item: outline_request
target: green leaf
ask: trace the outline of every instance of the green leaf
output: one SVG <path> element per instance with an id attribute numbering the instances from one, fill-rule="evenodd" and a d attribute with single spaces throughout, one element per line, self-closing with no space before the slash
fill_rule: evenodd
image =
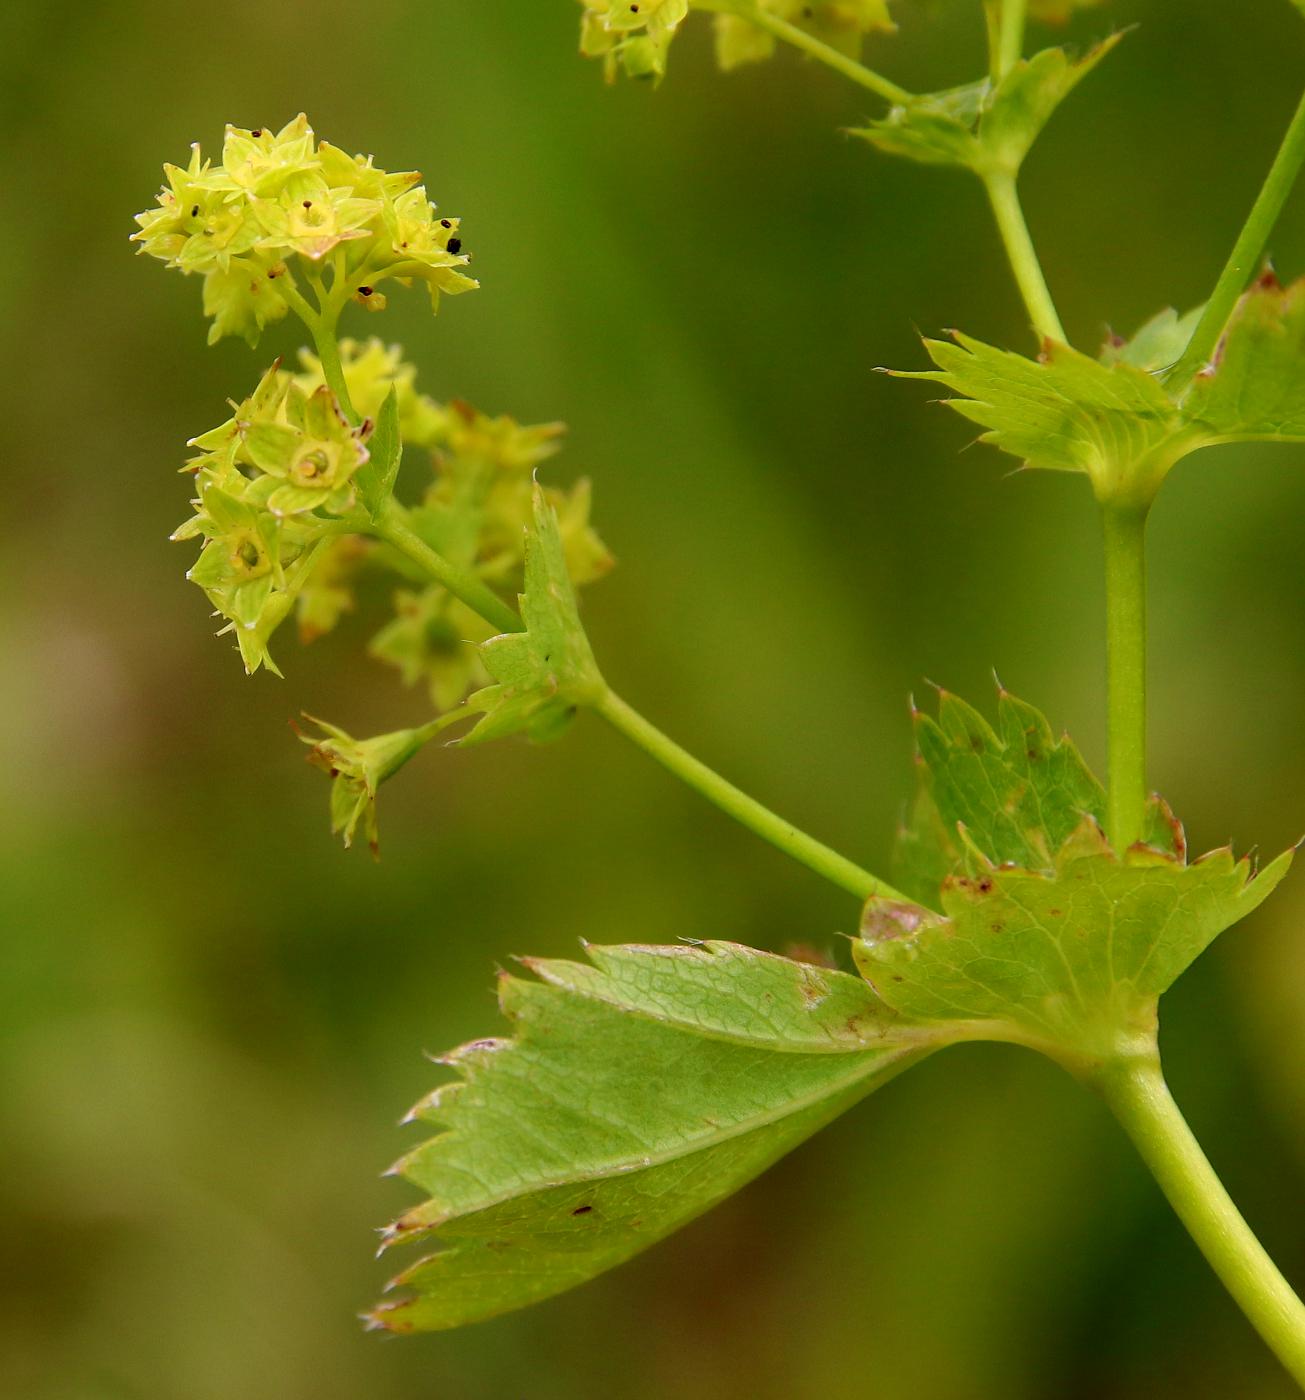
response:
<path id="1" fill-rule="evenodd" d="M 1099 498 L 1151 498 L 1172 465 L 1188 452 L 1213 440 L 1207 430 L 1187 419 L 1154 376 L 1121 358 L 1108 366 L 1058 342 L 1046 341 L 1038 361 L 998 349 L 955 331 L 952 343 L 927 339 L 924 344 L 937 369 L 897 376 L 941 383 L 959 396 L 946 401 L 951 408 L 984 429 L 979 439 L 1017 457 L 1028 467 L 1087 473 Z"/>
<path id="2" fill-rule="evenodd" d="M 1101 349 L 1100 361 L 1107 366 L 1125 363 L 1150 373 L 1165 372 L 1177 363 L 1191 338 L 1204 309 L 1203 304 L 1181 316 L 1172 308 L 1166 308 L 1143 325 L 1131 339 L 1113 338 Z"/>
<path id="3" fill-rule="evenodd" d="M 963 826 L 966 844 L 991 865 L 1009 864 L 1032 870 L 1050 870 L 1056 854 L 1087 816 L 1102 819 L 1106 793 L 1068 737 L 1057 738 L 1041 712 L 1001 690 L 995 731 L 974 708 L 950 693 L 941 691 L 937 718 L 915 711 L 916 740 L 925 787 L 937 810 L 943 832 L 954 835 Z"/>
<path id="4" fill-rule="evenodd" d="M 1179 857 L 1137 846 L 1120 858 L 1110 850 L 1096 822 L 1088 817 L 1056 855 L 1052 873 L 995 867 L 977 876 L 951 876 L 942 888 L 942 918 L 924 918 L 905 928 L 900 908 L 875 899 L 867 905 L 862 939 L 853 947 L 859 969 L 889 1006 L 916 1023 L 967 1027 L 979 1038 L 1012 1039 L 1076 1062 L 1118 1053 L 1131 1036 L 1146 1037 L 1154 1032 L 1156 1000 L 1219 933 L 1245 917 L 1274 889 L 1291 864 L 1292 853 L 1283 854 L 1256 877 L 1248 860 L 1235 861 L 1230 849 L 1218 850 L 1189 866 Z"/>
<path id="5" fill-rule="evenodd" d="M 598 700 L 605 688 L 580 620 L 556 513 L 537 483 L 533 495 L 533 526 L 526 537 L 525 590 L 520 602 L 525 631 L 496 636 L 480 646 L 482 660 L 496 684 L 473 694 L 466 704 L 484 715 L 460 742 L 467 745 L 523 731 L 540 743 L 560 736 L 578 708 Z"/>
<path id="6" fill-rule="evenodd" d="M 396 1332 L 448 1328 L 494 1316 L 568 1289 L 629 1258 L 707 1210 L 927 1050 L 893 1039 L 893 1020 L 865 983 L 854 977 L 720 942 L 696 946 L 588 948 L 589 963 L 529 962 L 539 981 L 502 976 L 499 1001 L 514 1025 L 514 1039 L 474 1041 L 443 1059 L 461 1075 L 419 1105 L 412 1115 L 445 1130 L 397 1163 L 396 1170 L 430 1196 L 387 1231 L 387 1243 L 437 1232 L 445 1247 L 395 1279 L 411 1296 L 376 1308 L 371 1323 Z"/>
<path id="7" fill-rule="evenodd" d="M 1016 174 L 1026 155 L 1059 105 L 1123 36 L 1115 34 L 1076 60 L 1063 48 L 1051 48 L 1019 61 L 995 87 L 988 80 L 941 92 L 918 96 L 909 103 L 894 107 L 886 117 L 853 132 L 885 152 L 920 162 L 969 168 L 982 175 L 991 173 Z"/>
<path id="8" fill-rule="evenodd" d="M 1302 440 L 1305 433 L 1305 278 L 1284 288 L 1268 273 L 1241 299 L 1223 337 L 1213 365 L 1198 375 L 1182 404 L 1184 414 L 1197 421 L 1219 440 Z"/>
<path id="9" fill-rule="evenodd" d="M 1147 323 L 1131 341 L 1115 339 L 1096 360 L 1054 341 L 1046 341 L 1036 361 L 953 332 L 953 342 L 924 341 L 936 369 L 897 375 L 940 383 L 959 395 L 947 404 L 985 430 L 979 439 L 1021 459 L 1026 466 L 1087 473 L 1099 498 L 1120 503 L 1149 503 L 1175 462 L 1204 446 L 1237 441 L 1305 441 L 1305 278 L 1284 288 L 1268 273 L 1242 297 L 1224 333 L 1214 362 L 1199 373 L 1180 400 L 1168 394 L 1159 375 L 1180 357 L 1200 316 L 1200 308 L 1181 316 L 1168 309 Z"/>
<path id="10" fill-rule="evenodd" d="M 368 445 L 369 457 L 357 471 L 355 478 L 364 506 L 373 521 L 378 520 L 393 491 L 402 456 L 402 442 L 399 423 L 397 386 L 392 384 L 380 408 Z"/>

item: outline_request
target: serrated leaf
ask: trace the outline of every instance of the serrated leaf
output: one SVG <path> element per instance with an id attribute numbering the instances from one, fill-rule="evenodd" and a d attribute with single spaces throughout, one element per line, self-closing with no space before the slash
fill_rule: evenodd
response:
<path id="1" fill-rule="evenodd" d="M 533 494 L 533 526 L 527 537 L 525 556 L 525 590 L 520 600 L 524 631 L 493 637 L 480 647 L 481 660 L 497 684 L 474 693 L 466 704 L 484 715 L 460 743 L 471 744 L 523 731 L 539 743 L 557 737 L 569 724 L 577 708 L 594 702 L 605 689 L 580 619 L 557 516 L 538 483 Z"/>
<path id="2" fill-rule="evenodd" d="M 378 520 L 386 504 L 392 495 L 402 456 L 402 441 L 399 419 L 397 386 L 392 384 L 379 410 L 369 442 L 369 458 L 357 471 L 355 478 L 364 507 L 373 521 Z"/>
<path id="3" fill-rule="evenodd" d="M 1037 361 L 987 345 L 955 331 L 952 342 L 924 341 L 936 369 L 897 375 L 940 383 L 958 394 L 947 405 L 985 429 L 979 439 L 1019 458 L 1028 466 L 1087 473 L 1099 498 L 1121 504 L 1148 504 L 1175 463 L 1203 446 L 1240 441 L 1305 441 L 1305 278 L 1283 288 L 1269 273 L 1242 297 L 1221 338 L 1216 357 L 1176 399 L 1167 392 L 1160 374 L 1180 357 L 1200 316 L 1200 308 L 1181 316 L 1169 309 L 1147 323 L 1131 341 L 1114 340 L 1097 361 L 1055 341 L 1046 341 Z"/>
<path id="4" fill-rule="evenodd" d="M 698 946 L 590 948 L 588 962 L 529 962 L 539 981 L 503 977 L 500 1005 L 514 1024 L 514 1039 L 472 1042 L 445 1059 L 461 1079 L 438 1090 L 413 1113 L 445 1130 L 402 1160 L 397 1170 L 429 1193 L 429 1201 L 404 1215 L 387 1234 L 391 1242 L 436 1232 L 446 1248 L 407 1270 L 395 1283 L 411 1295 L 374 1311 L 372 1323 L 396 1332 L 448 1328 L 497 1315 L 571 1288 L 643 1250 L 731 1194 L 819 1128 L 928 1050 L 894 1037 L 894 1019 L 865 984 L 855 977 L 730 944 L 710 943 Z"/>
<path id="5" fill-rule="evenodd" d="M 1138 846 L 1120 858 L 1110 850 L 1097 824 L 1089 817 L 1057 854 L 1053 872 L 997 868 L 978 876 L 950 877 L 941 890 L 943 917 L 904 924 L 899 908 L 874 899 L 867 906 L 863 939 L 853 946 L 858 966 L 885 1002 L 908 1019 L 927 1024 L 973 1027 L 976 1035 L 1019 1040 L 1064 1058 L 1083 1060 L 1118 1052 L 1127 1036 L 1153 1033 L 1156 1000 L 1220 932 L 1244 918 L 1273 890 L 1292 862 L 1288 852 L 1256 876 L 1248 860 L 1235 861 L 1230 850 L 1215 851 L 1189 867 L 1181 859 Z"/>
<path id="6" fill-rule="evenodd" d="M 895 106 L 886 117 L 853 132 L 885 152 L 924 163 L 965 167 L 982 174 L 998 172 L 1013 176 L 1058 106 L 1120 39 L 1117 33 L 1075 60 L 1064 48 L 1051 48 L 1019 61 L 995 87 L 988 80 L 915 98 L 909 103 Z"/>
<path id="7" fill-rule="evenodd" d="M 1201 305 L 1180 316 L 1174 308 L 1166 308 L 1144 324 L 1131 339 L 1113 338 L 1103 348 L 1099 357 L 1102 363 L 1108 366 L 1125 363 L 1150 373 L 1161 373 L 1177 363 L 1191 338 L 1204 309 Z"/>
<path id="8" fill-rule="evenodd" d="M 1055 855 L 1088 816 L 1101 820 L 1105 805 L 1105 791 L 1087 767 L 1074 744 L 1065 736 L 1057 738 L 1043 714 L 1003 690 L 999 693 L 996 730 L 966 702 L 945 691 L 940 694 L 937 719 L 917 710 L 915 714 L 916 739 L 926 788 L 935 805 L 944 831 L 951 835 L 963 826 L 969 846 L 991 865 L 1011 864 L 1029 870 L 1051 870 Z"/>
<path id="9" fill-rule="evenodd" d="M 1152 495 L 1174 462 L 1211 439 L 1208 431 L 1188 421 L 1154 376 L 1122 360 L 1109 366 L 1055 341 L 1046 341 L 1038 361 L 1000 350 L 957 332 L 952 343 L 926 339 L 925 346 L 937 369 L 898 376 L 941 383 L 961 397 L 946 400 L 949 407 L 985 429 L 979 438 L 1035 468 L 1087 473 L 1100 496 Z"/>

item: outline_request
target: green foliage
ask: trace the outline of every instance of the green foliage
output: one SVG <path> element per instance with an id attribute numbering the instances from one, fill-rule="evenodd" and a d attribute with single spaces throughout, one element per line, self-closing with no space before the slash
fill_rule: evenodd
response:
<path id="1" fill-rule="evenodd" d="M 639 1252 L 708 1209 L 923 1053 L 921 1047 L 893 1039 L 893 1021 L 863 981 L 727 943 L 694 946 L 588 948 L 589 964 L 536 960 L 526 964 L 539 981 L 502 976 L 499 1003 L 513 1025 L 514 1039 L 474 1041 L 442 1059 L 460 1075 L 414 1108 L 412 1116 L 444 1130 L 401 1160 L 394 1169 L 430 1195 L 387 1230 L 387 1244 L 437 1233 L 443 1248 L 393 1281 L 411 1295 L 372 1312 L 373 1324 L 398 1332 L 452 1327 L 499 1314 L 571 1288 Z"/>
<path id="2" fill-rule="evenodd" d="M 520 600 L 525 630 L 492 638 L 480 647 L 482 661 L 495 683 L 472 696 L 467 704 L 483 716 L 461 742 L 471 744 L 524 731 L 538 743 L 556 738 L 568 727 L 577 709 L 598 699 L 605 689 L 580 620 L 557 517 L 540 486 L 534 487 L 533 528 L 527 536 L 524 591 Z"/>
<path id="3" fill-rule="evenodd" d="M 1025 466 L 1087 473 L 1101 501 L 1148 504 L 1173 466 L 1187 454 L 1212 444 L 1252 440 L 1305 441 L 1305 383 L 1298 369 L 1305 346 L 1305 280 L 1286 287 L 1266 275 L 1240 300 L 1213 360 L 1176 399 L 1166 389 L 1162 374 L 1181 354 L 1200 311 L 1181 317 L 1167 310 L 1146 324 L 1132 341 L 1111 340 L 1098 360 L 1055 341 L 1045 341 L 1038 360 L 1001 350 L 954 331 L 952 342 L 925 340 L 935 370 L 898 375 L 943 384 L 957 395 L 948 406 L 985 429 L 979 439 L 1021 459 Z"/>
<path id="4" fill-rule="evenodd" d="M 1148 838 L 1120 856 L 1109 849 L 1097 822 L 1105 794 L 1068 738 L 1057 738 L 1040 712 L 1002 691 L 995 728 L 954 695 L 942 694 L 937 718 L 915 716 L 923 782 L 912 851 L 937 873 L 930 900 L 942 911 L 878 897 L 868 901 L 853 956 L 864 979 L 727 944 L 587 949 L 588 963 L 525 961 L 539 981 L 503 977 L 500 1004 L 515 1026 L 514 1039 L 476 1041 L 444 1059 L 462 1078 L 437 1090 L 412 1113 L 445 1129 L 394 1168 L 431 1195 L 386 1230 L 386 1244 L 437 1234 L 444 1247 L 394 1280 L 409 1295 L 372 1313 L 375 1325 L 398 1331 L 453 1327 L 549 1297 L 623 1261 L 710 1207 L 889 1076 L 941 1045 L 971 1039 L 1016 1040 L 1080 1069 L 1151 1042 L 1157 999 L 1218 933 L 1251 912 L 1286 874 L 1287 854 L 1258 875 L 1223 849 L 1188 866 L 1181 829 L 1159 801 L 1150 808 Z"/>
<path id="5" fill-rule="evenodd" d="M 1055 855 L 1087 816 L 1101 820 L 1105 805 L 1105 793 L 1068 737 L 1056 738 L 1047 721 L 1037 710 L 1002 690 L 999 695 L 996 730 L 972 707 L 947 691 L 940 694 L 937 719 L 917 709 L 913 714 L 924 793 L 934 807 L 944 838 L 940 845 L 948 869 L 970 868 L 969 855 L 976 850 L 989 862 L 1032 870 L 1050 870 Z M 955 835 L 963 827 L 964 843 Z"/>
<path id="6" fill-rule="evenodd" d="M 1038 361 L 992 347 L 957 332 L 952 343 L 927 339 L 925 346 L 937 370 L 901 375 L 943 384 L 958 396 L 947 401 L 949 406 L 984 429 L 979 439 L 1021 459 L 1025 466 L 1087 473 L 1100 499 L 1151 498 L 1174 463 L 1206 439 L 1188 423 L 1155 377 L 1118 356 L 1110 366 L 1056 342 L 1046 342 Z"/>
<path id="7" fill-rule="evenodd" d="M 853 132 L 886 153 L 923 163 L 964 167 L 982 175 L 992 173 L 1014 174 L 1062 101 L 1118 42 L 1118 34 L 1095 46 L 1080 59 L 1073 59 L 1065 49 L 1052 48 L 1020 61 L 998 82 L 988 79 L 949 90 L 915 97 L 908 103 L 894 106 L 886 117 Z"/>
<path id="8" fill-rule="evenodd" d="M 1262 439 L 1286 441 L 1305 441 L 1305 378 L 1300 371 L 1305 355 L 1305 278 L 1283 288 L 1272 274 L 1265 274 L 1241 300 L 1215 354 L 1214 362 L 1197 376 L 1182 402 L 1184 414 L 1219 441 Z"/>
<path id="9" fill-rule="evenodd" d="M 914 1023 L 943 1025 L 988 1038 L 1019 1040 L 1074 1065 L 1086 1067 L 1152 1041 L 1157 999 L 1219 933 L 1250 914 L 1286 874 L 1292 854 L 1284 854 L 1256 876 L 1247 860 L 1236 861 L 1229 850 L 1216 851 L 1190 866 L 1175 857 L 1140 845 L 1120 856 L 1110 850 L 1097 824 L 1089 817 L 1056 853 L 1052 872 L 991 867 L 984 875 L 949 877 L 941 890 L 942 917 L 903 919 L 901 907 L 873 899 L 867 906 L 861 939 L 855 946 L 857 965 L 885 1002 Z"/>
<path id="10" fill-rule="evenodd" d="M 1153 1032 L 1156 1000 L 1217 934 L 1246 916 L 1273 890 L 1292 862 L 1287 852 L 1256 877 L 1250 863 L 1220 849 L 1189 865 L 1183 830 L 1162 800 L 1151 800 L 1144 840 L 1125 852 L 1112 852 L 1100 828 L 1106 796 L 1068 737 L 1057 740 L 1041 713 L 1002 691 L 995 729 L 967 704 L 944 692 L 937 719 L 916 714 L 921 789 L 911 823 L 898 840 L 909 892 L 928 910 L 876 898 L 867 902 L 856 964 L 888 1004 L 915 1023 L 982 1027 L 982 1035 L 1021 1039 L 1076 1062 L 1108 1054 L 1113 1043 Z"/>

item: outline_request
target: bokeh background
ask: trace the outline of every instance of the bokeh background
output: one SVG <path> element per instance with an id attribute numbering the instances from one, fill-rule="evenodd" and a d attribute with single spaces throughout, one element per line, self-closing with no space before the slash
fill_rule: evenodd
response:
<path id="1" fill-rule="evenodd" d="M 496 1029 L 491 972 L 515 953 L 568 954 L 577 942 L 722 937 L 774 949 L 798 941 L 836 949 L 857 915 L 844 897 L 735 827 L 593 721 L 556 746 L 427 753 L 384 793 L 384 861 L 340 850 L 327 833 L 325 788 L 285 726 L 304 707 L 365 734 L 422 716 L 423 701 L 361 655 L 366 616 L 306 652 L 281 642 L 286 681 L 245 677 L 166 536 L 185 513 L 184 445 L 296 340 L 287 321 L 259 347 L 205 346 L 198 285 L 129 254 L 130 220 L 191 141 L 307 111 L 321 135 L 396 168 L 419 166 L 444 209 L 462 215 L 484 289 L 431 317 L 415 295 L 362 327 L 405 343 L 430 392 L 573 427 L 552 479 L 593 474 L 599 522 L 622 567 L 590 595 L 588 621 L 606 672 L 659 723 L 799 823 L 881 869 L 911 780 L 906 696 L 930 678 L 986 703 L 993 669 L 1103 758 L 1101 597 L 1095 519 L 1083 481 L 1009 472 L 924 390 L 870 371 L 922 363 L 915 332 L 956 325 L 1005 345 L 1031 343 L 977 187 L 958 175 L 891 163 L 836 132 L 871 112 L 868 96 L 793 58 L 723 79 L 697 23 L 678 41 L 663 89 L 613 88 L 576 56 L 574 0 L 373 0 L 179 7 L 161 0 L 16 0 L 0 22 L 0 455 L 0 1392 L 17 1400 L 878 1400 L 1122 1400 L 1126 1397 L 1287 1397 L 1292 1388 L 1223 1295 L 1098 1104 L 1032 1055 L 986 1046 L 953 1051 L 899 1080 L 706 1220 L 600 1282 L 529 1312 L 456 1334 L 400 1341 L 364 1335 L 355 1319 L 387 1275 L 370 1233 L 415 1197 L 377 1173 L 413 1140 L 394 1120 L 434 1082 L 423 1054 Z M 1076 39 L 1136 20 L 1139 28 L 1060 113 L 1026 169 L 1026 206 L 1071 335 L 1082 344 L 1205 294 L 1299 94 L 1305 27 L 1286 0 L 1120 0 L 1075 22 Z M 1182 464 L 1154 519 L 1154 771 L 1200 849 L 1233 837 L 1276 852 L 1305 828 L 1304 451 L 1216 450 Z M 1298 878 L 1204 959 L 1166 1002 L 1165 1045 L 1174 1088 L 1231 1189 L 1288 1273 L 1305 1281 L 1305 879 Z M 970 79 L 982 61 L 976 2 L 910 3 L 871 60 L 921 90 Z M 1305 197 L 1296 198 L 1273 242 L 1282 275 L 1305 273 Z"/>

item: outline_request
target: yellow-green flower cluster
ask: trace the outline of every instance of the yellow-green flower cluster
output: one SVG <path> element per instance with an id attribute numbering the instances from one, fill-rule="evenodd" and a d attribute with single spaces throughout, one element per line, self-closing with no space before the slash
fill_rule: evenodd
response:
<path id="1" fill-rule="evenodd" d="M 326 142 L 318 143 L 303 114 L 277 132 L 265 127 L 246 130 L 228 126 L 219 165 L 203 159 L 197 144 L 186 167 L 168 164 L 157 207 L 137 216 L 140 250 L 186 272 L 204 277 L 204 310 L 213 320 L 209 340 L 236 333 L 255 345 L 265 325 L 283 316 L 301 278 L 320 287 L 320 268 L 332 267 L 331 296 L 338 301 L 351 295 L 367 306 L 382 307 L 385 298 L 374 289 L 387 278 L 425 281 L 435 307 L 441 292 L 458 293 L 478 285 L 461 270 L 467 264 L 456 220 L 439 217 L 416 172 L 387 173 L 375 167 L 370 157 L 352 156 Z"/>
<path id="2" fill-rule="evenodd" d="M 394 387 L 403 444 L 429 452 L 433 475 L 419 505 L 408 512 L 411 525 L 435 551 L 492 586 L 516 593 L 523 583 L 525 531 L 531 520 L 534 470 L 559 449 L 562 424 L 524 425 L 507 416 L 490 417 L 458 399 L 444 406 L 416 390 L 414 368 L 403 360 L 401 350 L 373 338 L 364 342 L 345 340 L 340 345 L 342 373 L 358 412 L 373 418 Z M 407 684 L 425 684 L 437 709 L 451 709 L 470 691 L 489 683 L 475 646 L 493 633 L 486 623 L 439 584 L 399 588 L 394 599 L 395 616 L 371 641 L 371 654 L 396 667 Z M 546 488 L 547 500 L 557 511 L 570 574 L 577 587 L 598 579 L 612 567 L 612 557 L 590 523 L 591 494 L 587 480 L 568 489 Z M 305 352 L 302 372 L 292 382 L 301 394 L 314 394 L 322 384 L 320 362 Z"/>
<path id="3" fill-rule="evenodd" d="M 714 12 L 717 62 L 726 70 L 771 57 L 776 47 L 775 35 L 755 23 L 749 12 L 767 14 L 792 25 L 853 58 L 859 55 L 864 36 L 875 31 L 891 31 L 895 28 L 886 0 L 738 0 L 737 6 L 722 13 L 719 3 L 708 7 Z M 584 54 L 602 59 L 609 82 L 621 71 L 630 76 L 660 80 L 665 71 L 668 46 L 693 5 L 691 0 L 580 0 L 586 8 L 582 20 L 581 49 Z M 1043 0 L 1047 4 L 1071 4 L 1074 0 Z"/>
<path id="4" fill-rule="evenodd" d="M 689 13 L 689 0 L 580 0 L 585 7 L 581 27 L 581 50 L 586 56 L 601 58 L 607 80 L 612 82 L 620 71 L 631 77 L 658 81 L 664 75 L 668 48 L 679 26 Z"/>
<path id="5" fill-rule="evenodd" d="M 325 516 L 341 515 L 354 505 L 354 475 L 367 459 L 366 428 L 351 428 L 330 390 L 323 385 L 306 389 L 275 364 L 225 423 L 191 441 L 199 452 L 186 466 L 198 480 L 193 516 L 174 533 L 173 539 L 204 538 L 204 549 L 188 576 L 201 588 L 235 634 L 248 671 L 264 665 L 276 670 L 266 650 L 269 637 L 288 615 L 330 543 Z"/>

